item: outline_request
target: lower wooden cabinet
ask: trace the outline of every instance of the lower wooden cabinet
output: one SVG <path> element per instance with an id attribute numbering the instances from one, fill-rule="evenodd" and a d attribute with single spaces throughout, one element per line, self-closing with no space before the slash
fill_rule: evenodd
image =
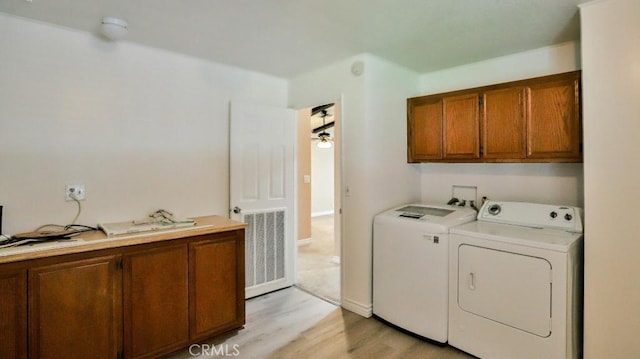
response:
<path id="1" fill-rule="evenodd" d="M 0 358 L 13 359 L 18 359 L 27 358 L 27 292 L 26 288 L 27 278 L 27 270 L 16 271 L 0 272 Z"/>
<path id="2" fill-rule="evenodd" d="M 188 296 L 188 263 L 187 244 L 176 246 L 164 247 L 127 254 L 123 257 L 124 273 L 124 314 L 125 358 L 153 358 L 162 353 L 171 352 L 187 345 L 189 340 L 189 332 L 188 313 L 189 309 Z"/>
<path id="3" fill-rule="evenodd" d="M 244 263 L 244 229 L 239 229 L 140 245 L 27 261 L 22 264 L 0 264 L 0 358 L 109 358 L 156 358 L 230 330 L 241 328 L 245 321 Z"/>
<path id="4" fill-rule="evenodd" d="M 232 235 L 217 239 L 207 239 L 189 244 L 190 303 L 190 333 L 191 341 L 200 340 L 234 327 L 241 326 L 245 321 L 244 294 L 244 265 L 239 266 L 238 260 L 240 254 L 244 255 L 244 241 L 237 241 Z"/>
<path id="5" fill-rule="evenodd" d="M 118 256 L 107 256 L 68 262 L 29 269 L 29 354 L 30 359 L 43 358 L 116 358 L 121 347 L 121 276 L 117 266 Z"/>

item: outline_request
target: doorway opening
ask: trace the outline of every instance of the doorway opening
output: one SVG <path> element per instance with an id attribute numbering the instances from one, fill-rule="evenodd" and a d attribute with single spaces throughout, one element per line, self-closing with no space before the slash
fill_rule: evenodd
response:
<path id="1" fill-rule="evenodd" d="M 340 199 L 340 103 L 335 102 L 301 110 L 298 114 L 298 205 L 299 231 L 297 247 L 296 285 L 314 295 L 336 304 L 341 304 L 341 289 L 340 280 L 341 276 Z"/>

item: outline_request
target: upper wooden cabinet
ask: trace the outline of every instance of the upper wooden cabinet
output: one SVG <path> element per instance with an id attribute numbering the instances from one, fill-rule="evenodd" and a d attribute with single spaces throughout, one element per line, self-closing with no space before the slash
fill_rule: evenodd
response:
<path id="1" fill-rule="evenodd" d="M 411 99 L 408 103 L 408 115 L 409 119 L 408 128 L 408 146 L 409 158 L 415 160 L 409 162 L 415 162 L 442 159 L 443 137 L 443 123 L 442 98 L 423 97 L 423 98 Z"/>
<path id="2" fill-rule="evenodd" d="M 525 106 L 526 90 L 521 87 L 510 88 L 487 91 L 483 94 L 482 137 L 483 157 L 489 159 L 497 159 L 501 158 L 516 159 L 522 159 L 526 158 L 526 133 Z"/>
<path id="3" fill-rule="evenodd" d="M 478 109 L 479 97 L 478 93 L 471 93 L 458 96 L 446 97 L 443 100 L 443 124 L 444 130 L 443 135 L 444 152 L 443 159 L 475 159 L 479 158 L 479 113 Z"/>
<path id="4" fill-rule="evenodd" d="M 582 162 L 580 106 L 580 71 L 567 73 L 465 90 L 408 99 L 408 162 Z"/>
<path id="5" fill-rule="evenodd" d="M 410 162 L 416 162 L 447 159 L 475 159 L 479 157 L 479 121 L 478 103 L 479 99 L 477 93 L 468 95 L 456 96 L 442 98 L 438 97 L 428 97 L 416 99 L 408 103 L 409 122 L 408 141 L 409 157 L 415 160 Z"/>
<path id="6" fill-rule="evenodd" d="M 581 158 L 580 137 L 579 80 L 579 76 L 566 76 L 539 82 L 528 87 L 529 95 L 527 120 L 528 158 L 564 158 L 577 159 Z"/>

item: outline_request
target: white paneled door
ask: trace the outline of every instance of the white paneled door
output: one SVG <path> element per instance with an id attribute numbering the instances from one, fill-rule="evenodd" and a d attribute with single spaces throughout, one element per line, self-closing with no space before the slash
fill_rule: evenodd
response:
<path id="1" fill-rule="evenodd" d="M 231 103 L 230 127 L 230 218 L 248 223 L 245 240 L 246 297 L 248 298 L 293 285 L 294 281 L 294 215 L 296 119 L 297 115 L 294 110 L 236 102 Z"/>

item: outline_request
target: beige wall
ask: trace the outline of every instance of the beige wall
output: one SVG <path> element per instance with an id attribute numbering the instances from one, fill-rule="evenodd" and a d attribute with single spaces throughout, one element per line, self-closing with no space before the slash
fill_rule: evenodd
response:
<path id="1" fill-rule="evenodd" d="M 69 224 L 76 212 L 75 202 L 65 202 L 65 184 L 86 184 L 86 196 L 79 222 L 87 225 L 140 218 L 161 207 L 182 216 L 213 214 L 228 215 L 229 195 L 229 104 L 231 100 L 286 107 L 287 82 L 281 79 L 127 42 L 108 43 L 92 34 L 0 14 L 0 169 L 0 204 L 4 205 L 4 230 L 8 233 L 28 231 L 47 223 Z"/>
<path id="2" fill-rule="evenodd" d="M 307 108 L 298 111 L 298 150 L 297 154 L 298 170 L 297 178 L 298 194 L 298 240 L 311 239 L 311 183 L 304 183 L 304 175 L 311 176 L 311 163 L 310 136 L 311 132 L 310 123 L 311 108 Z"/>
<path id="3" fill-rule="evenodd" d="M 342 218 L 342 307 L 368 317 L 372 314 L 372 221 L 376 214 L 393 206 L 419 200 L 420 176 L 417 166 L 406 163 L 406 98 L 417 91 L 418 74 L 369 54 L 355 56 L 292 79 L 289 83 L 290 107 L 297 108 L 332 102 L 339 97 L 342 107 L 342 125 L 339 131 L 342 135 L 341 161 L 342 189 L 341 198 Z M 362 62 L 365 71 L 360 75 L 355 75 L 350 71 L 354 62 Z M 378 141 L 383 141 L 383 146 L 371 146 Z"/>
<path id="4" fill-rule="evenodd" d="M 585 299 L 584 353 L 586 359 L 612 358 L 638 358 L 640 354 L 640 286 L 640 225 L 638 205 L 640 201 L 640 56 L 640 0 L 610 0 L 592 2 L 581 7 L 583 77 L 585 166 Z"/>

